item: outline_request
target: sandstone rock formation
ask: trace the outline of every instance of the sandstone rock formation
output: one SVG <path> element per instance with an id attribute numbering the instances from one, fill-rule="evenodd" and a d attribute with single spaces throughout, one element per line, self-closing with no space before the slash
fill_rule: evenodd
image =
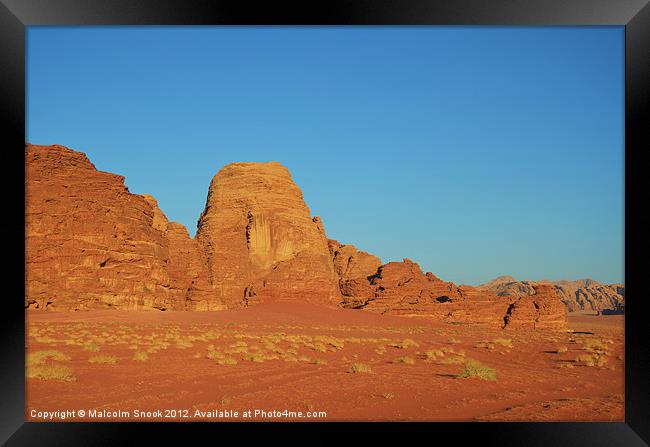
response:
<path id="1" fill-rule="evenodd" d="M 124 184 L 124 177 L 97 170 L 84 154 L 61 146 L 26 145 L 26 307 L 51 310 L 77 310 L 97 308 L 183 310 L 219 310 L 276 301 L 310 302 L 391 314 L 430 317 L 451 323 L 476 324 L 510 328 L 562 329 L 566 328 L 566 307 L 561 304 L 557 287 L 526 283 L 494 292 L 444 281 L 409 260 L 384 264 L 375 256 L 327 238 L 322 221 L 317 217 L 312 218 L 300 190 L 285 167 L 278 163 L 233 163 L 222 168 L 211 181 L 204 210 L 200 216 L 196 238 L 192 239 L 183 225 L 168 220 L 152 196 L 132 194 Z"/>
<path id="2" fill-rule="evenodd" d="M 327 240 L 320 219 L 311 217 L 300 190 L 293 181 L 287 168 L 276 162 L 262 163 L 232 163 L 221 169 L 211 182 L 205 208 L 198 222 L 197 240 L 205 255 L 210 281 L 219 299 L 230 307 L 264 302 L 290 300 L 336 304 L 340 301 L 340 294 Z"/>
<path id="3" fill-rule="evenodd" d="M 334 259 L 335 269 L 340 278 L 340 284 L 344 307 L 359 309 L 391 314 L 418 316 L 430 316 L 442 321 L 459 324 L 478 324 L 502 328 L 508 326 L 510 321 L 514 321 L 511 327 L 515 327 L 522 322 L 531 322 L 527 327 L 539 329 L 566 330 L 566 310 L 560 301 L 560 297 L 551 295 L 544 289 L 537 298 L 541 303 L 543 310 L 524 314 L 518 309 L 514 317 L 510 317 L 511 307 L 517 300 L 513 297 L 501 297 L 491 292 L 464 285 L 458 286 L 454 283 L 441 280 L 430 272 L 424 273 L 417 264 L 408 259 L 379 266 L 374 273 L 370 273 L 381 260 L 364 252 L 358 252 L 352 245 L 342 245 L 335 241 L 330 241 L 330 249 Z"/>
<path id="4" fill-rule="evenodd" d="M 76 310 L 93 308 L 154 309 L 210 308 L 205 271 L 198 257 L 198 248 L 181 225 L 168 221 L 151 196 L 132 195 L 126 187 L 122 176 L 98 171 L 85 155 L 62 146 L 42 146 L 26 145 L 26 307 L 43 309 Z"/>
<path id="5" fill-rule="evenodd" d="M 329 240 L 328 245 L 334 266 L 334 270 L 339 279 L 339 286 L 342 297 L 342 304 L 346 307 L 360 307 L 368 296 L 372 296 L 372 288 L 370 284 L 370 277 L 376 274 L 382 263 L 379 258 L 363 251 L 359 251 L 352 245 L 343 245 L 334 240 Z"/>
<path id="6" fill-rule="evenodd" d="M 590 279 L 572 281 L 537 281 L 538 284 L 548 284 L 553 286 L 570 312 L 585 311 L 608 312 L 622 312 L 624 308 L 625 288 L 624 284 L 603 284 Z M 492 291 L 500 296 L 507 296 L 518 297 L 535 294 L 531 281 L 518 281 L 510 276 L 502 276 L 478 287 L 482 290 Z"/>
<path id="7" fill-rule="evenodd" d="M 504 327 L 508 329 L 551 329 L 566 328 L 567 324 L 567 316 L 566 307 L 562 302 L 556 289 L 552 284 L 534 283 L 530 285 L 532 286 L 534 294 L 522 296 L 509 306 L 504 321 Z"/>

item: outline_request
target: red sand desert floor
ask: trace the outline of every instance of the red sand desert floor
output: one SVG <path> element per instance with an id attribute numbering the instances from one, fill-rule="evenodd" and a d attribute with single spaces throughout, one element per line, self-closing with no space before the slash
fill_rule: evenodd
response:
<path id="1" fill-rule="evenodd" d="M 300 305 L 277 304 L 223 312 L 159 312 L 97 311 L 69 313 L 27 312 L 27 345 L 26 418 L 31 421 L 61 420 L 61 411 L 68 411 L 65 420 L 196 421 L 296 420 L 315 421 L 624 421 L 624 320 L 622 316 L 570 316 L 568 333 L 500 331 L 465 325 L 440 324 L 424 318 L 387 316 L 367 312 Z M 457 377 L 472 359 L 483 365 L 476 372 L 487 379 Z"/>

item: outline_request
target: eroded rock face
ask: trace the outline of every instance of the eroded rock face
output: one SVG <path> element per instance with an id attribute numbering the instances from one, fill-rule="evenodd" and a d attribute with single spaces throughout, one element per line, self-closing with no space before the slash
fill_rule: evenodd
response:
<path id="1" fill-rule="evenodd" d="M 624 284 L 605 284 L 589 279 L 570 281 L 537 281 L 538 284 L 548 284 L 554 286 L 569 312 L 586 311 L 608 312 L 615 311 L 621 312 L 624 308 L 625 288 Z M 520 281 L 505 275 L 478 287 L 484 290 L 489 290 L 501 296 L 521 297 L 534 294 L 534 289 L 530 281 Z"/>
<path id="2" fill-rule="evenodd" d="M 180 225 L 167 220 L 152 197 L 131 194 L 124 184 L 124 177 L 96 170 L 85 154 L 60 146 L 42 146 L 26 145 L 26 307 L 59 310 L 77 310 L 95 308 L 141 309 L 183 309 L 199 307 L 196 300 L 205 302 L 200 306 L 211 307 L 205 303 L 210 298 L 200 288 L 207 285 L 205 272 L 198 258 L 198 248 Z"/>
<path id="3" fill-rule="evenodd" d="M 417 264 L 405 258 L 402 262 L 392 262 L 382 266 L 370 281 L 373 293 L 361 308 L 384 313 L 407 315 L 429 315 L 450 323 L 467 324 L 481 324 L 493 327 L 502 327 L 504 316 L 510 302 L 493 294 L 480 293 L 475 288 L 468 286 L 458 286 L 451 282 L 445 282 L 429 272 L 425 274 Z"/>
<path id="4" fill-rule="evenodd" d="M 534 294 L 520 297 L 514 302 L 509 307 L 504 320 L 504 327 L 507 329 L 536 329 L 565 330 L 567 326 L 567 313 L 566 308 L 555 286 L 551 284 L 539 283 L 529 283 L 534 290 Z"/>
<path id="5" fill-rule="evenodd" d="M 328 243 L 330 254 L 333 260 L 334 270 L 339 279 L 339 286 L 342 297 L 342 305 L 345 307 L 357 307 L 363 304 L 368 297 L 372 296 L 373 292 L 370 282 L 371 276 L 375 275 L 381 264 L 381 260 L 377 257 L 365 252 L 357 250 L 353 245 L 343 245 L 334 240 L 329 240 Z"/>
<path id="6" fill-rule="evenodd" d="M 372 262 L 362 262 L 365 258 L 352 246 L 342 245 L 335 241 L 330 241 L 330 250 L 334 258 L 335 270 L 341 279 L 340 284 L 343 297 L 342 305 L 346 307 L 383 313 L 414 316 L 428 316 L 453 324 L 477 324 L 497 328 L 505 328 L 510 321 L 510 328 L 523 327 L 534 329 L 566 330 L 566 310 L 558 295 L 540 286 L 540 291 L 534 299 L 521 301 L 517 297 L 507 296 L 499 296 L 493 292 L 466 285 L 458 286 L 452 282 L 445 282 L 429 272 L 424 273 L 416 263 L 408 259 L 379 266 L 374 274 L 367 275 L 379 261 L 375 256 Z M 366 268 L 348 278 L 348 273 L 354 265 L 365 265 Z M 533 310 L 524 313 L 529 300 Z M 355 255 L 360 258 L 355 264 Z"/>
<path id="7" fill-rule="evenodd" d="M 265 302 L 291 300 L 337 304 L 341 298 L 321 219 L 311 217 L 300 190 L 291 178 L 289 171 L 278 162 L 262 163 L 232 163 L 221 169 L 211 182 L 205 208 L 198 222 L 197 240 L 207 260 L 209 280 L 220 300 L 230 307 L 235 307 Z"/>
<path id="8" fill-rule="evenodd" d="M 474 324 L 513 328 L 558 329 L 566 327 L 566 308 L 560 301 L 557 287 L 540 284 L 523 284 L 534 291 L 529 294 L 500 296 L 488 290 L 446 282 L 407 259 L 382 265 L 378 257 L 327 238 L 322 221 L 317 217 L 312 218 L 300 190 L 285 167 L 278 163 L 233 163 L 220 170 L 211 182 L 205 208 L 199 220 L 196 239 L 191 239 L 185 227 L 167 219 L 152 196 L 131 194 L 126 187 L 122 176 L 98 171 L 84 154 L 61 146 L 40 146 L 26 145 L 27 182 L 26 189 L 26 307 L 59 310 L 76 310 L 96 308 L 139 309 L 217 310 L 278 301 L 311 302 L 384 313 L 431 317 L 451 323 Z"/>

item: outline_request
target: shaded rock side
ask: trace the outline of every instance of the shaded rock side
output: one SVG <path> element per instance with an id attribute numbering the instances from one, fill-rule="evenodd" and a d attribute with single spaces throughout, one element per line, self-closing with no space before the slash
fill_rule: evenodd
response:
<path id="1" fill-rule="evenodd" d="M 567 309 L 554 285 L 542 283 L 529 283 L 534 290 L 534 294 L 523 296 L 519 298 L 509 306 L 504 319 L 504 329 L 529 329 L 566 330 L 568 322 L 567 319 Z"/>
<path id="2" fill-rule="evenodd" d="M 60 146 L 44 146 L 26 145 L 26 288 L 25 307 L 52 310 L 78 310 L 96 308 L 137 309 L 189 309 L 214 307 L 205 270 L 201 266 L 198 247 L 182 225 L 168 221 L 153 198 L 130 193 L 124 183 L 124 176 L 98 171 L 85 154 Z"/>
<path id="3" fill-rule="evenodd" d="M 287 168 L 276 162 L 262 163 L 232 163 L 221 169 L 211 182 L 205 207 L 198 222 L 197 239 L 206 260 L 209 280 L 220 299 L 230 307 L 238 307 L 262 302 L 295 301 L 337 304 L 340 300 L 339 288 L 322 223 L 318 217 L 312 218 L 299 188 L 293 181 Z"/>
<path id="4" fill-rule="evenodd" d="M 539 284 L 548 284 L 554 286 L 562 301 L 566 306 L 569 312 L 590 311 L 605 313 L 613 311 L 620 312 L 624 309 L 625 289 L 624 284 L 605 284 L 589 279 L 570 281 L 535 281 Z M 478 287 L 483 290 L 489 290 L 500 296 L 506 296 L 519 297 L 534 294 L 534 289 L 529 281 L 518 281 L 511 277 L 504 276 Z"/>
<path id="5" fill-rule="evenodd" d="M 366 252 L 357 250 L 353 245 L 344 245 L 335 240 L 329 240 L 328 245 L 333 262 L 335 273 L 339 279 L 339 286 L 342 297 L 341 304 L 345 307 L 350 307 L 352 308 L 360 306 L 373 294 L 373 289 L 370 283 L 371 277 L 375 275 L 382 263 L 379 258 Z"/>

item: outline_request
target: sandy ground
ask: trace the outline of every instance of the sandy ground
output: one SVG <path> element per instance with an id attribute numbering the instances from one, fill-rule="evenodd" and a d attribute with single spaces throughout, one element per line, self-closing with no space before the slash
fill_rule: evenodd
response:
<path id="1" fill-rule="evenodd" d="M 64 420 L 197 421 L 295 420 L 310 421 L 624 421 L 624 318 L 620 315 L 604 316 L 570 315 L 570 330 L 564 333 L 500 331 L 465 325 L 440 324 L 424 318 L 385 316 L 368 312 L 299 305 L 277 304 L 226 312 L 145 312 L 101 311 L 66 313 L 27 312 L 26 352 L 28 377 L 26 381 L 26 420 L 63 420 L 56 412 L 69 410 Z M 485 380 L 477 377 L 458 377 L 469 359 L 482 363 Z"/>

